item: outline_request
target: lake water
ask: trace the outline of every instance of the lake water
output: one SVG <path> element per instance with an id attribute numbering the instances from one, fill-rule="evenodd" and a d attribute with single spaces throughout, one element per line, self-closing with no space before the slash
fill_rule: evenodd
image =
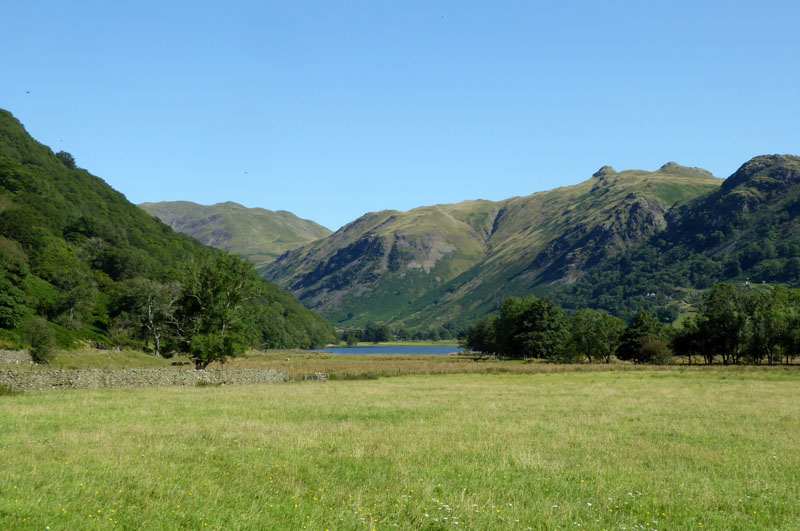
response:
<path id="1" fill-rule="evenodd" d="M 357 355 L 362 354 L 394 354 L 417 355 L 444 355 L 463 351 L 463 349 L 457 346 L 389 346 L 378 345 L 374 346 L 352 347 L 337 347 L 311 350 L 314 352 L 329 352 L 335 354 Z"/>

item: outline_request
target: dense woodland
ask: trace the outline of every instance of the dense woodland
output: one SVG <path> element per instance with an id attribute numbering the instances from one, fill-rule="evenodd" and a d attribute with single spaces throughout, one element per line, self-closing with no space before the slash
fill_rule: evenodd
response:
<path id="1" fill-rule="evenodd" d="M 534 297 L 506 299 L 499 312 L 476 323 L 467 332 L 464 344 L 470 350 L 511 359 L 540 359 L 558 362 L 609 362 L 613 359 L 638 363 L 670 364 L 676 356 L 689 363 L 758 364 L 791 363 L 800 353 L 800 290 L 779 286 L 768 289 L 756 290 L 747 285 L 717 284 L 704 292 L 698 313 L 689 317 L 678 326 L 665 325 L 647 311 L 640 312 L 628 323 L 602 310 L 580 309 L 568 317 L 562 308 L 546 299 Z"/>
<path id="2" fill-rule="evenodd" d="M 260 279 L 249 262 L 202 245 L 188 237 L 179 234 L 134 205 L 100 179 L 77 166 L 74 158 L 66 152 L 55 153 L 33 140 L 10 113 L 0 110 L 0 347 L 45 345 L 51 340 L 65 349 L 84 342 L 103 348 L 126 346 L 151 349 L 155 354 L 167 354 L 178 350 L 191 353 L 201 366 L 217 354 L 235 354 L 247 347 L 276 348 L 308 348 L 336 341 L 333 329 L 322 317 L 302 307 L 289 293 Z"/>

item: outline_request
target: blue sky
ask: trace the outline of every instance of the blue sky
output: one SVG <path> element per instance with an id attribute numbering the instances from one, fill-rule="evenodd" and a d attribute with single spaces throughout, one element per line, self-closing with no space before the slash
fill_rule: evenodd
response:
<path id="1" fill-rule="evenodd" d="M 653 170 L 668 161 L 705 168 L 724 178 L 753 155 L 800 152 L 800 2 L 602 2 L 328 1 L 125 2 L 28 0 L 4 5 L 0 45 L 0 106 L 14 113 L 38 141 L 73 154 L 77 162 L 136 202 L 184 199 L 206 204 L 231 200 L 252 207 L 287 210 L 335 229 L 367 212 L 483 198 L 497 200 L 582 182 L 602 165 Z"/>

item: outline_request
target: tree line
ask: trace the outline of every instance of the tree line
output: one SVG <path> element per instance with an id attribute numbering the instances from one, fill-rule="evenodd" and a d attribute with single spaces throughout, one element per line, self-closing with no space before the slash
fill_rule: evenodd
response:
<path id="1" fill-rule="evenodd" d="M 699 311 L 676 326 L 663 324 L 647 311 L 638 312 L 628 323 L 602 310 L 584 308 L 567 315 L 562 308 L 547 299 L 534 297 L 505 299 L 496 315 L 486 317 L 469 328 L 462 344 L 470 350 L 511 359 L 540 359 L 557 362 L 610 362 L 614 359 L 639 363 L 670 363 L 674 357 L 682 357 L 688 362 L 735 364 L 744 363 L 762 364 L 790 363 L 800 349 L 800 290 L 781 286 L 759 291 L 728 284 L 717 284 L 704 292 Z"/>
<path id="2" fill-rule="evenodd" d="M 103 346 L 114 345 L 150 350 L 156 357 L 169 357 L 176 353 L 187 353 L 198 369 L 205 369 L 212 361 L 221 361 L 241 354 L 248 348 L 286 348 L 287 344 L 303 348 L 321 346 L 335 340 L 332 328 L 322 318 L 303 309 L 299 312 L 277 299 L 249 262 L 227 253 L 212 253 L 190 259 L 169 278 L 161 282 L 143 277 L 136 277 L 115 283 L 108 291 L 106 304 L 109 323 Z M 37 362 L 47 362 L 52 356 L 56 341 L 56 332 L 67 328 L 71 322 L 80 323 L 88 316 L 73 313 L 66 314 L 22 315 L 19 329 Z M 297 321 L 302 321 L 304 326 L 297 326 Z"/>
<path id="3" fill-rule="evenodd" d="M 338 333 L 338 340 L 352 346 L 360 342 L 377 343 L 391 341 L 433 341 L 455 339 L 463 335 L 463 331 L 456 330 L 452 324 L 447 324 L 441 327 L 425 330 L 418 330 L 414 331 L 402 326 L 392 327 L 386 324 L 379 324 L 370 322 L 363 328 L 352 328 L 344 330 Z"/>

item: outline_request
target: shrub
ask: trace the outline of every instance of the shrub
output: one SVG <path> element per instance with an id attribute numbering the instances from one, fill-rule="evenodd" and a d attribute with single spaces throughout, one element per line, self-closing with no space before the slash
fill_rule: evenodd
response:
<path id="1" fill-rule="evenodd" d="M 46 320 L 40 317 L 33 317 L 26 322 L 23 327 L 23 337 L 29 343 L 31 356 L 36 363 L 47 363 L 54 357 L 55 353 L 54 349 L 55 345 L 55 334 Z"/>
<path id="2" fill-rule="evenodd" d="M 642 361 L 661 365 L 669 364 L 672 360 L 672 352 L 664 341 L 650 336 L 646 336 L 641 339 L 640 351 L 642 356 Z"/>

